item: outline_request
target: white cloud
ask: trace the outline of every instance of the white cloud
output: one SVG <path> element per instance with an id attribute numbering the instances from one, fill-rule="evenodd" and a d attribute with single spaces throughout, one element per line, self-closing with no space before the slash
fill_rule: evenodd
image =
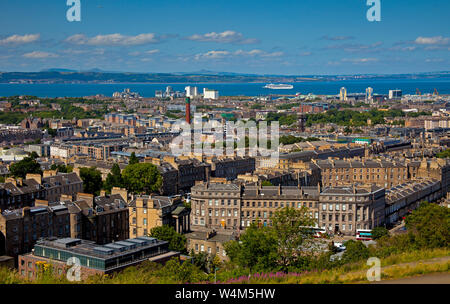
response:
<path id="1" fill-rule="evenodd" d="M 195 57 L 193 57 L 197 60 L 206 59 L 220 59 L 229 56 L 231 53 L 227 51 L 217 51 L 213 50 L 205 53 L 195 55 Z"/>
<path id="2" fill-rule="evenodd" d="M 376 58 L 353 58 L 347 59 L 349 58 L 345 58 L 341 60 L 344 62 L 349 62 L 355 64 L 361 64 L 373 62 L 377 62 L 379 60 Z"/>
<path id="3" fill-rule="evenodd" d="M 78 34 L 68 37 L 65 41 L 72 44 L 81 45 L 106 45 L 117 46 L 136 45 L 140 45 L 160 42 L 160 38 L 158 38 L 155 34 L 151 33 L 147 33 L 141 34 L 134 36 L 127 36 L 117 33 L 116 34 L 104 35 L 98 35 L 90 38 L 83 34 Z"/>
<path id="4" fill-rule="evenodd" d="M 158 49 L 152 49 L 154 50 L 143 51 L 145 52 L 136 51 L 128 53 L 131 56 L 149 55 L 152 55 L 160 52 L 160 50 Z"/>
<path id="5" fill-rule="evenodd" d="M 338 41 L 351 40 L 355 38 L 352 36 L 330 36 L 326 35 L 322 37 L 323 40 Z"/>
<path id="6" fill-rule="evenodd" d="M 221 33 L 212 32 L 204 34 L 195 34 L 191 36 L 185 38 L 185 39 L 194 41 L 209 42 L 225 43 L 238 44 L 254 44 L 260 42 L 256 39 L 252 38 L 245 38 L 242 33 L 237 32 L 229 30 Z"/>
<path id="7" fill-rule="evenodd" d="M 37 51 L 33 51 L 33 52 L 23 54 L 23 57 L 27 58 L 36 59 L 54 58 L 59 57 L 57 54 L 46 52 Z"/>
<path id="8" fill-rule="evenodd" d="M 25 44 L 34 42 L 40 39 L 40 34 L 28 34 L 26 35 L 13 35 L 6 38 L 0 40 L 0 45 L 10 45 Z"/>
<path id="9" fill-rule="evenodd" d="M 343 50 L 347 52 L 362 52 L 360 51 L 369 52 L 376 52 L 380 51 L 380 46 L 384 43 L 380 42 L 376 42 L 376 43 L 365 45 L 367 44 L 348 44 L 330 45 L 324 48 L 327 49 L 338 49 Z"/>
<path id="10" fill-rule="evenodd" d="M 228 51 L 216 50 L 209 51 L 205 53 L 198 54 L 194 56 L 195 60 L 208 59 L 221 59 L 231 57 L 258 57 L 262 58 L 275 57 L 279 57 L 285 54 L 282 52 L 272 52 L 272 53 L 257 49 L 247 51 L 243 50 L 239 50 L 232 52 Z"/>
<path id="11" fill-rule="evenodd" d="M 423 37 L 419 36 L 415 41 L 416 44 L 427 45 L 446 45 L 450 43 L 450 38 L 445 37 L 441 36 L 429 37 Z"/>
<path id="12" fill-rule="evenodd" d="M 426 59 L 425 62 L 430 63 L 437 63 L 444 62 L 444 59 L 440 58 L 428 58 L 430 59 Z"/>

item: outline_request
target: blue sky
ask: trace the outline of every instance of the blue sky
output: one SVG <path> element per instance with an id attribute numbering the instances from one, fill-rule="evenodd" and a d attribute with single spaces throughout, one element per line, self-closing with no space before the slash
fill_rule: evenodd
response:
<path id="1" fill-rule="evenodd" d="M 108 71 L 153 72 L 187 72 L 205 70 L 246 73 L 303 75 L 324 74 L 408 73 L 450 70 L 450 0 L 381 0 L 381 22 L 370 22 L 365 18 L 368 7 L 365 0 L 280 0 L 276 1 L 232 0 L 81 0 L 81 22 L 67 22 L 66 17 L 66 0 L 1 0 L 0 5 L 0 71 L 37 71 L 50 68 L 63 68 L 81 70 L 97 68 Z"/>

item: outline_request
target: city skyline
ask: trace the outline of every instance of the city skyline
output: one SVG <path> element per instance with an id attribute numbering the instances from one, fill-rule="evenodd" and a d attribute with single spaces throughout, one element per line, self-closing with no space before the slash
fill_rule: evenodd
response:
<path id="1" fill-rule="evenodd" d="M 45 7 L 36 1 L 3 1 L 0 12 L 0 71 L 38 71 L 53 68 L 80 70 L 100 69 L 106 71 L 151 73 L 156 72 L 191 72 L 203 70 L 240 73 L 294 75 L 373 74 L 417 73 L 449 70 L 450 32 L 450 21 L 445 17 L 450 6 L 448 2 L 440 1 L 393 3 L 382 1 L 381 22 L 369 22 L 365 16 L 369 8 L 363 0 L 342 5 L 325 0 L 319 4 L 313 1 L 254 2 L 218 1 L 166 1 L 162 3 L 131 1 L 81 1 L 81 22 L 68 22 L 66 18 L 68 7 L 65 1 L 50 0 Z"/>

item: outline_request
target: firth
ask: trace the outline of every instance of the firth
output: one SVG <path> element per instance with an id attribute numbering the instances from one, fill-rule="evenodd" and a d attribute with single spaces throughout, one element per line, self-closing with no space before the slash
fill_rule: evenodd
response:
<path id="1" fill-rule="evenodd" d="M 184 288 L 180 291 L 176 291 L 175 299 L 203 299 L 204 302 L 208 300 L 207 299 L 209 295 L 209 291 L 193 291 L 185 290 Z"/>

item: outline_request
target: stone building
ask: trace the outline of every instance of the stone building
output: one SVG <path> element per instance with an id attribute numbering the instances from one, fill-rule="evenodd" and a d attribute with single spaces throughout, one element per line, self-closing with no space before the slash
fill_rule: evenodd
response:
<path id="1" fill-rule="evenodd" d="M 356 230 L 361 229 L 371 229 L 385 224 L 385 189 L 375 185 L 359 186 L 354 185 L 350 187 L 333 187 L 326 188 L 320 193 L 319 202 L 319 207 L 318 226 L 325 229 L 327 232 L 353 236 L 356 234 Z"/>
<path id="2" fill-rule="evenodd" d="M 207 253 L 210 257 L 218 256 L 222 262 L 228 259 L 224 246 L 225 243 L 232 240 L 236 240 L 236 236 L 234 232 L 224 231 L 218 232 L 214 230 L 205 230 L 203 231 L 196 231 L 186 234 L 187 242 L 187 248 L 188 252 L 193 252 L 197 254 L 203 252 Z"/>
<path id="3" fill-rule="evenodd" d="M 34 207 L 25 207 L 13 210 L 4 210 L 0 215 L 0 255 L 6 254 L 15 258 L 20 254 L 30 252 L 37 240 L 42 237 L 56 236 L 59 237 L 69 237 L 71 234 L 71 228 L 70 213 L 67 207 L 58 205 L 52 206 L 39 205 Z"/>
<path id="4" fill-rule="evenodd" d="M 130 237 L 148 236 L 152 228 L 167 225 L 172 227 L 179 233 L 185 233 L 190 231 L 190 226 L 189 209 L 184 207 L 182 198 L 180 196 L 174 197 L 145 195 L 147 196 L 137 196 L 129 203 L 129 223 Z"/>
<path id="5" fill-rule="evenodd" d="M 33 206 L 33 204 L 36 199 L 45 199 L 46 192 L 44 187 L 34 179 L 22 179 L 6 178 L 5 183 L 0 183 L 0 210 L 12 209 L 16 209 L 21 208 L 28 206 Z"/>

